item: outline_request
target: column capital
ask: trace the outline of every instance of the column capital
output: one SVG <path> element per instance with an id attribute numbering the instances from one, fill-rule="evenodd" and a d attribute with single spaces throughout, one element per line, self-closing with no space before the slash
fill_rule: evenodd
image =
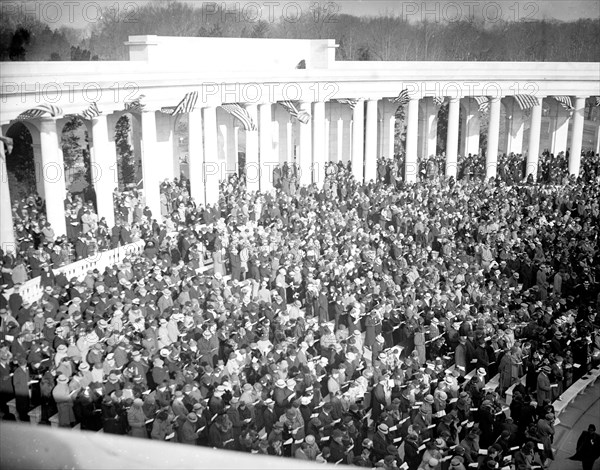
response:
<path id="1" fill-rule="evenodd" d="M 492 96 L 494 97 L 490 97 L 490 102 L 500 102 L 506 96 Z"/>
<path id="2" fill-rule="evenodd" d="M 88 120 L 93 123 L 95 122 L 98 122 L 103 120 L 107 120 L 108 114 L 106 114 L 102 112 L 101 114 L 94 116 Z"/>
<path id="3" fill-rule="evenodd" d="M 41 123 L 49 123 L 53 122 L 56 123 L 57 121 L 66 116 L 43 116 L 39 118 L 38 118 Z"/>
<path id="4" fill-rule="evenodd" d="M 461 97 L 448 97 L 449 102 L 454 103 L 459 103 L 461 99 Z"/>

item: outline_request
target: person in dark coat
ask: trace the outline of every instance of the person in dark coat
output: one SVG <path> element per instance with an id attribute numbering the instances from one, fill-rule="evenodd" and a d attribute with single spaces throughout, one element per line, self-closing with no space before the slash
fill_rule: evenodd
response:
<path id="1" fill-rule="evenodd" d="M 600 435 L 596 431 L 595 425 L 590 424 L 587 430 L 583 431 L 578 439 L 576 447 L 576 452 L 573 456 L 569 457 L 569 460 L 581 461 L 583 470 L 592 470 L 594 463 L 600 456 Z"/>

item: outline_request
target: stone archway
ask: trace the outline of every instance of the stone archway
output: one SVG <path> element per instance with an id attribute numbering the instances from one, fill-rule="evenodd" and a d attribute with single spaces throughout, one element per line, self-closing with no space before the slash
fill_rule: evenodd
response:
<path id="1" fill-rule="evenodd" d="M 36 193 L 44 198 L 39 135 L 39 131 L 35 125 L 28 121 L 17 121 L 8 126 L 4 135 L 13 139 L 13 148 L 11 154 L 6 156 L 6 162 L 8 177 L 9 189 L 11 196 L 11 201 L 18 201 Z"/>
<path id="2" fill-rule="evenodd" d="M 85 201 L 91 201 L 96 205 L 94 189 L 92 183 L 89 137 L 90 133 L 85 122 L 77 116 L 69 116 L 61 127 L 59 125 L 60 133 L 60 143 L 63 154 L 66 188 L 71 194 L 80 196 Z"/>

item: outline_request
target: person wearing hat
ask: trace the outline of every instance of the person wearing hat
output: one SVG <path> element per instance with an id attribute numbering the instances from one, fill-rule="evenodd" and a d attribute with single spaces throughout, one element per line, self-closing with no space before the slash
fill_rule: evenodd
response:
<path id="1" fill-rule="evenodd" d="M 552 443 L 554 439 L 555 430 L 554 427 L 554 422 L 555 418 L 554 413 L 548 412 L 537 421 L 537 435 L 541 441 L 544 447 L 543 452 L 540 453 L 542 464 L 546 467 L 550 460 L 554 460 L 554 456 L 552 447 Z"/>
<path id="2" fill-rule="evenodd" d="M 157 414 L 152 424 L 151 439 L 161 441 L 165 441 L 166 437 L 173 432 L 172 416 L 170 416 L 167 410 L 160 410 Z"/>
<path id="3" fill-rule="evenodd" d="M 466 470 L 466 468 L 463 463 L 463 459 L 461 457 L 455 456 L 450 460 L 450 464 L 449 469 L 452 470 Z"/>
<path id="4" fill-rule="evenodd" d="M 139 398 L 135 398 L 131 406 L 127 412 L 127 421 L 130 428 L 129 435 L 133 437 L 146 438 L 148 437 L 146 427 L 146 420 L 147 418 L 142 407 L 144 403 L 143 400 Z"/>
<path id="5" fill-rule="evenodd" d="M 14 391 L 16 408 L 20 421 L 29 422 L 30 400 L 29 382 L 30 378 L 27 360 L 23 357 L 19 357 L 17 361 L 18 367 L 14 370 L 12 379 Z"/>
<path id="6" fill-rule="evenodd" d="M 198 417 L 196 413 L 191 412 L 187 414 L 187 416 L 185 420 L 178 429 L 177 433 L 179 442 L 184 444 L 193 445 L 197 445 L 198 436 L 196 430 L 196 424 L 198 421 Z"/>
<path id="7" fill-rule="evenodd" d="M 468 357 L 467 340 L 467 336 L 459 336 L 459 343 L 455 349 L 455 367 L 460 371 L 460 375 L 464 377 L 467 373 L 467 369 L 470 364 L 470 360 Z"/>
<path id="8" fill-rule="evenodd" d="M 346 447 L 347 447 L 344 443 L 344 433 L 339 429 L 335 429 L 332 434 L 329 443 L 330 455 L 328 461 L 335 464 L 339 462 L 344 463 L 348 462 L 349 455 L 346 451 Z"/>
<path id="9" fill-rule="evenodd" d="M 583 431 L 578 439 L 576 446 L 576 452 L 573 456 L 569 457 L 569 460 L 581 461 L 582 463 L 583 470 L 592 470 L 594 463 L 600 456 L 600 436 L 596 431 L 596 427 L 594 424 L 590 424 L 587 430 Z"/>
<path id="10" fill-rule="evenodd" d="M 75 421 L 75 416 L 73 410 L 73 400 L 70 391 L 67 376 L 61 374 L 57 378 L 56 385 L 52 391 L 52 395 L 57 406 L 58 412 L 59 427 L 71 427 Z"/>
<path id="11" fill-rule="evenodd" d="M 551 385 L 549 375 L 551 372 L 551 368 L 545 364 L 541 369 L 537 377 L 536 386 L 537 384 L 536 392 L 537 402 L 541 404 L 550 403 L 551 399 Z"/>
<path id="12" fill-rule="evenodd" d="M 467 429 L 465 438 L 459 443 L 460 447 L 464 449 L 464 453 L 465 463 L 467 466 L 472 463 L 477 462 L 480 448 L 479 443 L 479 434 L 477 428 L 474 426 Z"/>
<path id="13" fill-rule="evenodd" d="M 418 468 L 420 469 L 418 470 L 439 470 L 440 464 L 441 464 L 439 460 L 435 458 L 429 458 L 428 460 L 424 460 Z"/>
<path id="14" fill-rule="evenodd" d="M 390 444 L 392 444 L 391 440 L 389 436 L 389 428 L 387 424 L 382 423 L 377 426 L 377 430 L 373 436 L 373 457 L 375 461 L 383 459 L 387 454 L 387 449 Z"/>

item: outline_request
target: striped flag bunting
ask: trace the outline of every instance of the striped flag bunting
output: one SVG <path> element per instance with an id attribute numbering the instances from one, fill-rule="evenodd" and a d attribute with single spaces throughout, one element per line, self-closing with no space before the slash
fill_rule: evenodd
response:
<path id="1" fill-rule="evenodd" d="M 96 117 L 100 116 L 102 113 L 99 109 L 96 103 L 97 102 L 92 102 L 89 107 L 80 113 L 79 116 L 85 119 L 91 120 Z"/>
<path id="2" fill-rule="evenodd" d="M 436 96 L 434 97 L 433 98 L 433 103 L 438 106 L 442 106 L 443 105 L 445 101 L 445 97 L 441 96 Z"/>
<path id="3" fill-rule="evenodd" d="M 600 96 L 596 96 L 595 98 L 594 96 L 594 100 L 595 100 L 593 105 L 598 107 L 599 105 L 600 107 Z"/>
<path id="4" fill-rule="evenodd" d="M 293 117 L 302 123 L 306 124 L 310 122 L 311 116 L 308 112 L 298 109 L 294 102 L 287 100 L 289 101 L 280 101 L 279 104 L 285 108 L 290 114 Z"/>
<path id="5" fill-rule="evenodd" d="M 258 128 L 251 116 L 245 108 L 241 105 L 237 103 L 231 104 L 222 104 L 221 107 L 227 112 L 232 115 L 239 120 L 242 124 L 244 130 L 249 131 L 257 131 Z"/>
<path id="6" fill-rule="evenodd" d="M 52 117 L 56 117 L 63 114 L 63 110 L 59 107 L 54 105 L 44 104 L 39 105 L 25 111 L 18 116 L 16 120 L 23 120 L 39 118 L 48 115 Z"/>
<path id="7" fill-rule="evenodd" d="M 562 107 L 567 110 L 571 111 L 575 108 L 572 106 L 571 97 L 569 96 L 554 96 L 554 99 L 559 102 Z"/>
<path id="8" fill-rule="evenodd" d="M 0 142 L 1 142 L 6 145 L 7 150 L 6 151 L 6 155 L 10 155 L 12 152 L 14 144 L 13 143 L 13 139 L 9 137 L 4 136 L 0 136 Z"/>
<path id="9" fill-rule="evenodd" d="M 352 108 L 350 109 L 354 109 L 357 104 L 360 100 L 358 99 L 337 99 L 336 101 L 339 103 L 343 104 L 347 104 Z"/>
<path id="10" fill-rule="evenodd" d="M 193 92 L 186 93 L 184 97 L 177 106 L 165 107 L 161 108 L 161 112 L 166 114 L 175 115 L 179 114 L 192 112 L 194 110 L 196 103 L 198 99 L 198 92 L 195 91 Z"/>
<path id="11" fill-rule="evenodd" d="M 401 106 L 406 105 L 410 100 L 408 90 L 405 89 L 400 92 L 398 96 L 391 101 L 398 104 Z"/>
<path id="12" fill-rule="evenodd" d="M 481 112 L 485 112 L 488 110 L 489 106 L 489 98 L 486 96 L 477 96 L 479 97 L 474 97 L 478 105 L 480 113 Z"/>
<path id="13" fill-rule="evenodd" d="M 514 98 L 519 106 L 521 110 L 529 109 L 540 104 L 538 98 L 532 95 L 514 95 Z"/>
<path id="14" fill-rule="evenodd" d="M 140 113 L 144 110 L 145 106 L 145 105 L 141 103 L 142 99 L 145 98 L 145 95 L 140 95 L 139 97 L 134 100 L 130 102 L 126 102 L 125 105 L 124 110 L 130 112 L 136 113 Z"/>

